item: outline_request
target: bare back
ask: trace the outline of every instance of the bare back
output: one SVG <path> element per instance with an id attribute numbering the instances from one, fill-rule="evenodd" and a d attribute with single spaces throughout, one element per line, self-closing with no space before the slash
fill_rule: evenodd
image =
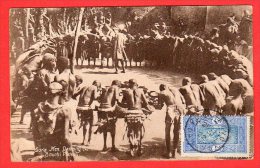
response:
<path id="1" fill-rule="evenodd" d="M 91 105 L 94 100 L 96 99 L 97 95 L 97 87 L 93 85 L 88 87 L 86 86 L 82 87 L 80 90 L 73 95 L 73 98 L 75 98 L 79 95 L 80 96 L 79 99 L 78 106 L 82 106 Z"/>
<path id="2" fill-rule="evenodd" d="M 101 100 L 101 107 L 111 107 L 115 105 L 117 100 L 119 99 L 119 88 L 116 86 L 111 86 L 107 88 L 102 91 Z"/>
<path id="3" fill-rule="evenodd" d="M 174 105 L 181 106 L 185 106 L 185 100 L 181 94 L 177 89 L 166 89 L 168 90 L 161 91 L 161 93 L 159 95 L 159 101 L 161 105 L 164 103 L 168 106 Z"/>
<path id="4" fill-rule="evenodd" d="M 140 89 L 138 88 L 130 89 L 131 88 L 127 89 L 124 95 L 123 100 L 126 101 L 127 106 L 129 110 L 140 110 L 142 109 L 142 105 L 147 106 L 148 104 L 148 102 L 147 102 L 144 92 Z"/>

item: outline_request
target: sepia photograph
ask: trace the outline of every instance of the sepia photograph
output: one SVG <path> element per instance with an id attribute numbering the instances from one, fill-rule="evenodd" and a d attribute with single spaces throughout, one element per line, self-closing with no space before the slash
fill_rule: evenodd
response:
<path id="1" fill-rule="evenodd" d="M 225 5 L 221 6 L 130 6 L 100 7 L 16 8 L 9 8 L 9 49 L 10 81 L 10 154 L 11 162 L 78 162 L 101 161 L 123 161 L 224 160 L 254 160 L 254 97 L 253 58 L 253 7 L 249 5 Z"/>

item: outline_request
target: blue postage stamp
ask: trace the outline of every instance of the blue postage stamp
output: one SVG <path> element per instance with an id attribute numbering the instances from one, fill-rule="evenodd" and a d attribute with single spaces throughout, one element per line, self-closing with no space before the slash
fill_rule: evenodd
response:
<path id="1" fill-rule="evenodd" d="M 249 157 L 249 138 L 250 134 L 249 123 L 250 122 L 249 117 L 243 116 L 224 116 L 220 115 L 212 116 L 192 116 L 183 116 L 182 118 L 181 135 L 182 133 L 181 156 L 200 156 L 239 157 Z"/>

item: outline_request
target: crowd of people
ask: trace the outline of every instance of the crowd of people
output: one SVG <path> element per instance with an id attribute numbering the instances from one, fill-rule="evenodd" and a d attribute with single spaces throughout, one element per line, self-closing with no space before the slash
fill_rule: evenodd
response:
<path id="1" fill-rule="evenodd" d="M 158 91 L 150 91 L 143 87 L 138 86 L 138 82 L 134 79 L 125 82 L 116 80 L 111 81 L 111 86 L 104 86 L 96 79 L 91 86 L 82 85 L 84 78 L 71 72 L 71 63 L 73 59 L 73 36 L 67 35 L 62 38 L 58 36 L 35 44 L 38 48 L 31 47 L 31 49 L 16 54 L 21 54 L 16 61 L 16 77 L 12 95 L 13 101 L 22 106 L 20 123 L 22 124 L 25 113 L 30 111 L 31 117 L 31 128 L 34 139 L 36 157 L 41 160 L 55 160 L 73 161 L 74 157 L 70 135 L 73 129 L 83 128 L 83 144 L 85 144 L 85 138 L 88 133 L 87 143 L 91 143 L 91 138 L 93 126 L 97 126 L 95 133 L 102 133 L 104 141 L 103 151 L 107 151 L 107 134 L 111 133 L 112 145 L 111 151 L 114 152 L 118 150 L 115 145 L 116 123 L 119 118 L 124 118 L 127 125 L 127 135 L 130 145 L 130 152 L 132 156 L 142 154 L 142 140 L 144 133 L 144 121 L 147 116 L 166 106 L 165 130 L 166 152 L 167 159 L 175 156 L 179 140 L 180 119 L 182 115 L 253 115 L 253 83 L 252 56 L 249 50 L 250 39 L 242 33 L 250 31 L 242 24 L 250 19 L 249 15 L 245 10 L 245 15 L 240 24 L 236 23 L 232 17 L 228 18 L 227 23 L 213 29 L 208 37 L 202 37 L 198 35 L 185 35 L 185 31 L 178 35 L 171 34 L 165 23 L 155 23 L 147 34 L 129 34 L 127 28 L 131 29 L 131 25 L 115 28 L 111 28 L 111 18 L 109 14 L 105 17 L 101 14 L 93 19 L 93 27 L 83 32 L 79 39 L 76 58 L 113 58 L 117 74 L 120 62 L 122 69 L 122 73 L 125 73 L 125 60 L 150 63 L 151 66 L 162 67 L 169 66 L 183 72 L 194 72 L 201 75 L 198 81 L 194 82 L 190 77 L 184 77 L 181 88 L 169 87 L 164 84 L 158 85 Z M 48 150 L 54 146 L 60 149 L 60 153 L 47 156 L 44 150 Z M 69 102 L 74 98 L 79 102 L 75 111 L 71 110 Z M 93 123 L 93 111 L 98 112 L 98 123 Z M 76 112 L 78 122 L 72 122 L 72 116 Z M 171 144 L 171 130 L 173 126 L 173 148 Z M 14 44 L 23 46 L 22 42 Z M 45 47 L 48 41 L 52 41 Z"/>
<path id="2" fill-rule="evenodd" d="M 97 80 L 93 81 L 91 86 L 83 85 L 83 78 L 78 75 L 74 75 L 70 72 L 69 65 L 69 60 L 65 57 L 59 57 L 57 61 L 54 55 L 47 53 L 43 56 L 43 64 L 41 69 L 33 76 L 28 69 L 22 78 L 25 88 L 18 93 L 22 98 L 20 106 L 22 106 L 20 123 L 23 123 L 24 113 L 31 112 L 31 128 L 34 139 L 36 151 L 35 155 L 43 160 L 54 159 L 71 161 L 74 160 L 72 146 L 70 138 L 70 134 L 73 130 L 83 129 L 83 140 L 82 144 L 85 145 L 85 138 L 88 133 L 87 144 L 91 143 L 91 138 L 93 126 L 97 126 L 95 133 L 102 133 L 104 141 L 103 152 L 108 150 L 106 142 L 107 138 L 107 133 L 111 133 L 112 143 L 111 152 L 119 151 L 115 145 L 116 123 L 118 119 L 124 118 L 127 125 L 127 135 L 130 145 L 130 154 L 133 156 L 142 154 L 142 140 L 144 133 L 143 123 L 146 117 L 156 111 L 155 108 L 159 110 L 165 105 L 166 106 L 165 131 L 167 158 L 174 157 L 177 149 L 179 140 L 180 118 L 183 115 L 253 115 L 253 87 L 243 78 L 232 79 L 226 74 L 218 76 L 214 73 L 200 76 L 200 80 L 196 83 L 192 81 L 190 77 L 185 77 L 180 88 L 166 86 L 165 84 L 161 84 L 156 92 L 151 92 L 144 87 L 139 87 L 135 78 L 125 82 L 116 80 L 112 81 L 111 86 L 104 86 Z M 41 149 L 50 149 L 53 145 L 60 149 L 66 149 L 66 155 L 61 156 L 60 154 L 52 155 L 47 157 Z M 76 99 L 78 104 L 75 112 L 70 104 L 72 99 Z M 97 111 L 98 117 L 98 123 L 93 123 L 93 111 Z M 171 147 L 171 126 L 174 130 L 173 142 L 173 147 Z M 73 114 L 77 114 L 79 120 L 72 119 Z"/>
<path id="3" fill-rule="evenodd" d="M 118 62 L 121 62 L 123 68 L 128 65 L 132 66 L 132 62 L 139 63 L 139 65 L 154 66 L 158 68 L 166 67 L 186 72 L 192 72 L 199 73 L 209 69 L 209 72 L 216 70 L 211 68 L 219 67 L 219 69 L 225 69 L 230 66 L 231 59 L 240 55 L 252 62 L 252 17 L 249 11 L 245 10 L 241 22 L 236 21 L 235 14 L 227 18 L 227 22 L 212 29 L 208 35 L 203 32 L 190 32 L 182 26 L 184 21 L 179 21 L 180 25 L 174 25 L 175 29 L 168 25 L 162 21 L 154 23 L 142 31 L 134 31 L 140 23 L 137 18 L 133 17 L 124 23 L 114 23 L 110 12 L 96 12 L 89 16 L 87 25 L 84 25 L 84 30 L 82 29 L 78 42 L 76 55 L 73 58 L 74 37 L 74 33 L 65 34 L 53 33 L 51 38 L 55 41 L 57 56 L 66 56 L 72 61 L 76 58 L 77 65 L 80 60 L 83 65 L 84 60 L 88 60 L 88 65 L 93 59 L 95 67 L 97 59 L 101 60 L 101 67 L 103 67 L 105 59 L 107 59 L 107 67 L 109 64 L 109 59 L 112 59 L 114 67 L 119 68 Z M 23 35 L 23 31 L 20 30 L 15 41 L 12 43 L 12 54 L 16 59 L 25 49 L 25 41 Z M 217 66 L 211 66 L 212 63 L 217 63 Z M 232 72 L 229 72 L 229 75 L 233 76 Z"/>

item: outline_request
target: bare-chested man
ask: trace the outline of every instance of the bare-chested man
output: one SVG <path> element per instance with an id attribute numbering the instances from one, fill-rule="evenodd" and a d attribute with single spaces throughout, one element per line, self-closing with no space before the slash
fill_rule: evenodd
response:
<path id="1" fill-rule="evenodd" d="M 93 121 L 93 110 L 91 107 L 92 102 L 97 99 L 99 95 L 98 92 L 99 89 L 101 85 L 100 82 L 96 81 L 94 81 L 92 85 L 88 87 L 89 86 L 84 86 L 78 89 L 72 97 L 72 98 L 76 99 L 77 96 L 81 96 L 79 98 L 78 105 L 76 111 L 81 121 L 81 125 L 83 128 L 83 140 L 82 145 L 86 144 L 85 143 L 85 138 L 87 131 L 87 125 L 88 127 L 88 140 L 87 145 L 89 145 L 91 140 L 92 131 Z M 82 80 L 79 76 L 76 76 L 76 80 L 77 86 L 80 82 L 78 81 Z"/>
<path id="2" fill-rule="evenodd" d="M 220 78 L 229 86 L 232 81 L 232 80 L 228 75 L 224 74 L 225 75 L 221 75 Z"/>
<path id="3" fill-rule="evenodd" d="M 205 98 L 202 92 L 202 90 L 201 90 L 199 85 L 195 83 L 192 83 L 191 86 L 193 93 L 194 94 L 199 107 L 198 106 L 199 111 L 203 110 L 203 106 L 202 105 L 205 100 Z"/>
<path id="4" fill-rule="evenodd" d="M 187 114 L 191 115 L 194 114 L 202 114 L 203 110 L 201 103 L 204 99 L 204 97 L 198 85 L 194 84 L 191 83 L 191 78 L 187 77 L 185 77 L 182 82 L 182 86 L 183 85 L 179 90 L 180 92 L 183 96 L 185 100 L 186 104 L 186 106 L 188 110 Z"/>
<path id="5" fill-rule="evenodd" d="M 215 74 L 216 73 L 209 73 L 209 75 L 208 76 L 210 81 L 215 81 L 221 88 L 225 93 L 225 98 L 227 96 L 229 91 L 229 87 L 223 79 Z"/>
<path id="6" fill-rule="evenodd" d="M 184 114 L 185 114 L 185 100 L 183 96 L 181 94 L 178 89 L 174 88 L 168 88 L 165 84 L 161 84 L 159 88 L 160 90 L 159 99 L 159 103 L 161 107 L 162 108 L 165 102 L 167 108 L 165 120 L 165 125 L 166 123 L 165 130 L 166 150 L 167 150 L 166 157 L 169 158 L 175 157 L 175 153 L 178 145 L 179 138 L 180 120 L 180 116 Z M 171 128 L 173 125 L 173 149 L 171 153 Z"/>
<path id="7" fill-rule="evenodd" d="M 75 86 L 75 78 L 73 74 L 71 72 L 69 68 L 69 62 L 68 58 L 64 57 L 59 57 L 57 60 L 57 69 L 59 70 L 59 74 L 56 76 L 55 77 L 54 81 L 58 82 L 62 84 L 62 80 L 63 82 L 64 80 L 67 85 L 65 89 L 64 95 L 60 97 L 60 103 L 63 104 L 69 101 L 73 94 Z"/>
<path id="8" fill-rule="evenodd" d="M 148 102 L 144 93 L 142 89 L 138 88 L 138 85 L 135 79 L 130 79 L 129 82 L 129 87 L 124 93 L 122 101 L 122 104 L 125 104 L 128 110 L 128 112 L 126 118 L 128 132 L 127 133 L 127 137 L 129 138 L 130 146 L 130 152 L 131 156 L 134 156 L 136 151 L 137 151 L 137 155 L 141 155 L 142 153 L 142 148 L 141 150 L 142 144 L 142 139 L 144 135 L 144 128 L 143 124 L 144 118 L 144 114 L 142 110 L 143 107 L 147 107 L 148 103 Z"/>
<path id="9" fill-rule="evenodd" d="M 116 149 L 115 145 L 116 123 L 117 119 L 114 112 L 115 108 L 115 107 L 118 103 L 119 99 L 119 93 L 120 81 L 116 80 L 114 80 L 113 82 L 112 80 L 112 85 L 109 87 L 104 88 L 102 89 L 102 93 L 100 99 L 100 106 L 98 109 L 98 117 L 100 122 L 104 122 L 104 125 L 98 129 L 103 133 L 104 141 L 103 151 L 107 151 L 107 146 L 106 142 L 107 138 L 107 133 L 110 132 L 112 141 L 112 146 L 111 151 L 113 152 L 117 151 L 117 147 Z"/>
<path id="10" fill-rule="evenodd" d="M 215 81 L 209 81 L 208 77 L 205 75 L 203 75 L 201 76 L 200 87 L 205 98 L 205 100 L 202 104 L 204 108 L 204 114 L 208 115 L 212 113 L 213 114 L 219 113 L 221 112 L 221 108 L 226 104 L 225 99 L 225 97 L 223 97 L 224 92 L 220 87 Z"/>
<path id="11" fill-rule="evenodd" d="M 138 85 L 135 79 L 130 79 L 129 82 L 129 87 L 126 91 L 124 95 L 123 100 L 126 101 L 127 106 L 128 110 L 142 110 L 143 105 L 144 106 L 147 106 L 148 104 L 146 97 L 143 91 L 143 90 L 138 88 Z"/>
<path id="12" fill-rule="evenodd" d="M 240 115 L 242 113 L 243 107 L 243 101 L 242 97 L 243 87 L 240 83 L 235 82 L 231 82 L 230 86 L 230 90 L 229 95 L 227 98 L 227 103 L 222 107 L 223 113 L 221 114 L 226 115 Z"/>
<path id="13" fill-rule="evenodd" d="M 244 79 L 236 79 L 232 81 L 229 86 L 230 86 L 228 103 L 223 107 L 223 113 L 229 115 L 252 115 L 253 113 L 254 108 L 253 103 L 253 89 L 248 82 Z"/>

